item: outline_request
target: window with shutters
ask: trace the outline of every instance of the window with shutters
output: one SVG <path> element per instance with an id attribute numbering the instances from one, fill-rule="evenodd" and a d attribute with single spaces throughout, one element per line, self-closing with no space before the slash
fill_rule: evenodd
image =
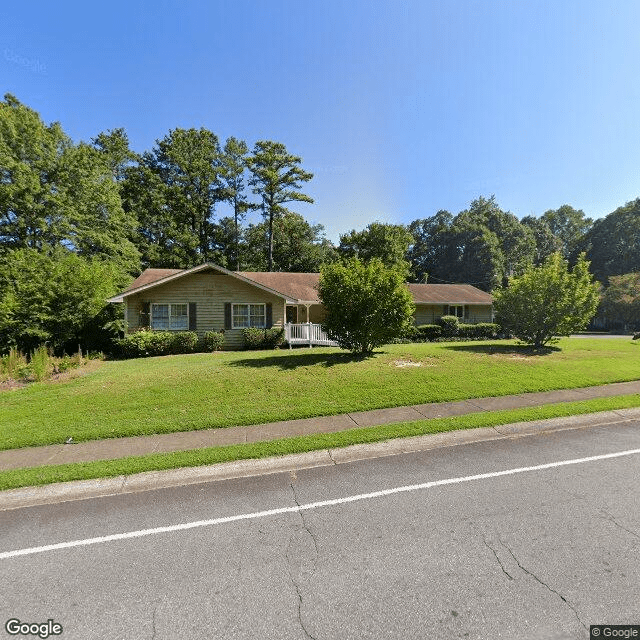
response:
<path id="1" fill-rule="evenodd" d="M 234 303 L 232 306 L 232 328 L 247 328 L 251 327 L 262 328 L 266 327 L 266 304 L 238 304 Z"/>
<path id="2" fill-rule="evenodd" d="M 188 303 L 172 304 L 157 304 L 155 303 L 151 305 L 151 328 L 154 330 L 163 330 L 186 331 L 189 327 Z"/>

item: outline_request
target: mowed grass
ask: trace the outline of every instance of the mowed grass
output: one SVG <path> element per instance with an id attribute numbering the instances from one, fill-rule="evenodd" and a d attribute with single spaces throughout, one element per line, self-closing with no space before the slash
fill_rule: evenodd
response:
<path id="1" fill-rule="evenodd" d="M 156 471 L 216 464 L 240 460 L 255 459 L 326 449 L 333 449 L 358 444 L 374 443 L 397 438 L 404 438 L 464 429 L 498 426 L 515 422 L 538 420 L 635 407 L 640 406 L 640 395 L 629 395 L 511 410 L 507 410 L 446 418 L 408 422 L 364 428 L 357 428 L 335 433 L 324 433 L 253 443 L 129 457 L 119 459 L 18 469 L 0 472 L 0 490 L 98 478 L 126 476 L 147 471 Z"/>
<path id="2" fill-rule="evenodd" d="M 95 371 L 65 383 L 36 383 L 26 388 L 0 393 L 0 449 L 5 449 L 64 442 L 69 436 L 78 441 L 104 438 L 252 424 L 397 406 L 594 385 L 640 379 L 640 352 L 637 344 L 628 339 L 579 339 L 563 339 L 554 350 L 539 355 L 508 341 L 387 345 L 365 360 L 335 349 L 306 349 L 259 352 L 228 352 L 106 362 Z"/>

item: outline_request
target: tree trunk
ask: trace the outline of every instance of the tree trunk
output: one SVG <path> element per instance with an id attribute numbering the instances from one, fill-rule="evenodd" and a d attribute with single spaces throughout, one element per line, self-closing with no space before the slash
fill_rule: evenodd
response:
<path id="1" fill-rule="evenodd" d="M 273 271 L 273 209 L 270 209 L 269 220 L 269 237 L 268 260 L 268 270 L 269 272 Z"/>

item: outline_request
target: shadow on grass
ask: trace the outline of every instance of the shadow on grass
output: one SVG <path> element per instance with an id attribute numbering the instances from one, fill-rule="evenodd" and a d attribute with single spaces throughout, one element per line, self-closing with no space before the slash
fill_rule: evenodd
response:
<path id="1" fill-rule="evenodd" d="M 531 356 L 544 356 L 552 353 L 561 351 L 560 347 L 548 346 L 537 348 L 527 345 L 514 345 L 480 344 L 467 343 L 463 344 L 453 344 L 449 345 L 443 344 L 443 348 L 465 352 L 484 353 L 490 355 L 508 355 Z"/>
<path id="2" fill-rule="evenodd" d="M 306 353 L 301 350 L 297 351 L 292 351 L 287 355 L 281 354 L 273 356 L 261 357 L 249 357 L 229 362 L 227 366 L 234 367 L 249 367 L 253 368 L 272 367 L 284 370 L 293 370 L 302 367 L 317 366 L 332 367 L 338 365 L 364 361 L 372 357 L 376 353 L 366 355 L 347 353 Z"/>

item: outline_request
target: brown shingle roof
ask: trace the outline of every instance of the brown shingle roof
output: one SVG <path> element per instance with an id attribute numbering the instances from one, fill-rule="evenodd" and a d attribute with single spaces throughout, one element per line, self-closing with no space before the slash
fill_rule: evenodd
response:
<path id="1" fill-rule="evenodd" d="M 125 293 L 131 290 L 154 282 L 175 274 L 180 273 L 183 269 L 173 269 L 149 268 L 142 272 L 127 289 L 122 293 Z"/>
<path id="2" fill-rule="evenodd" d="M 409 284 L 408 287 L 416 303 L 481 304 L 490 305 L 493 301 L 491 294 L 485 292 L 471 285 L 461 284 Z"/>
<path id="3" fill-rule="evenodd" d="M 318 296 L 317 287 L 319 280 L 320 273 L 265 272 L 240 272 L 241 275 L 278 292 L 291 299 L 309 302 L 320 302 Z"/>
<path id="4" fill-rule="evenodd" d="M 317 288 L 319 281 L 320 273 L 262 272 L 238 272 L 237 275 L 277 292 L 288 299 L 311 303 L 319 303 Z M 492 304 L 493 299 L 491 295 L 471 285 L 459 284 L 407 284 L 416 304 Z M 110 300 L 121 302 L 122 296 L 135 289 L 149 285 L 182 272 L 186 273 L 193 270 L 169 269 L 146 269 L 131 285 L 128 289 Z M 208 267 L 201 265 L 197 270 Z"/>

